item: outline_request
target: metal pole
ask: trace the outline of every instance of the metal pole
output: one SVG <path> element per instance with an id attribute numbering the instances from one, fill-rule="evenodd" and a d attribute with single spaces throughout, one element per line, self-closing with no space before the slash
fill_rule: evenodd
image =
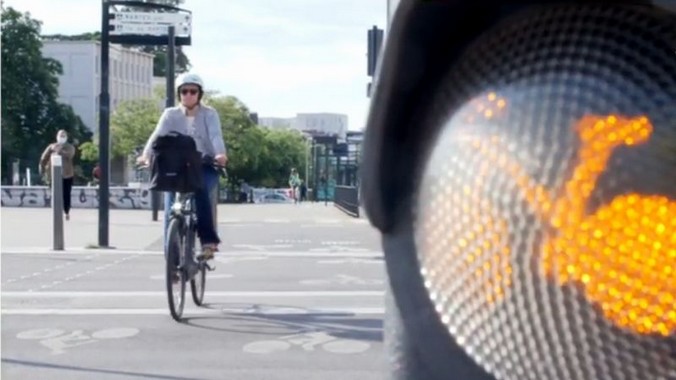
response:
<path id="1" fill-rule="evenodd" d="M 108 247 L 109 241 L 109 152 L 110 145 L 109 132 L 110 103 L 109 94 L 109 6 L 108 1 L 102 0 L 102 7 L 101 53 L 101 88 L 99 110 L 99 157 L 100 173 L 99 198 L 98 243 L 100 247 Z"/>
<path id="2" fill-rule="evenodd" d="M 175 78 L 175 30 L 174 26 L 168 26 L 168 39 L 166 75 L 166 89 L 165 106 L 166 108 L 173 107 L 175 103 L 174 76 Z M 151 206 L 152 204 L 152 221 L 158 221 L 158 213 L 161 201 L 161 192 L 157 191 L 152 191 Z"/>
<path id="3" fill-rule="evenodd" d="M 327 143 L 325 146 L 324 155 L 325 175 L 326 181 L 324 185 L 324 195 L 325 207 L 328 203 L 328 199 L 329 177 L 330 179 L 329 170 L 330 166 L 329 165 L 329 147 Z"/>
<path id="4" fill-rule="evenodd" d="M 307 188 L 308 185 L 309 187 L 309 150 L 310 146 L 309 146 L 307 138 L 305 140 L 305 177 L 304 182 Z"/>
<path id="5" fill-rule="evenodd" d="M 52 154 L 51 159 L 52 198 L 51 196 L 53 215 L 53 250 L 64 250 L 64 237 L 63 214 L 63 196 L 62 157 L 57 154 Z"/>

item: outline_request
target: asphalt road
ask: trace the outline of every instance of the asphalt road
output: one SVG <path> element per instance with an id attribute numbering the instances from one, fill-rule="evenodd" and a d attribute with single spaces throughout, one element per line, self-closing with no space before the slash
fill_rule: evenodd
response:
<path id="1" fill-rule="evenodd" d="M 219 209 L 219 230 L 223 243 L 215 261 L 216 270 L 209 273 L 204 307 L 196 307 L 190 298 L 186 299 L 185 322 L 177 323 L 169 315 L 164 281 L 160 234 L 120 242 L 119 246 L 139 248 L 108 250 L 69 249 L 63 252 L 3 246 L 2 263 L 2 379 L 286 379 L 379 379 L 383 377 L 385 361 L 382 344 L 383 315 L 384 265 L 377 235 L 364 219 L 354 219 L 329 206 L 310 204 L 254 206 Z M 3 236 L 13 230 L 6 223 L 3 207 Z M 157 228 L 146 226 L 138 229 L 146 235 Z M 21 213 L 14 208 L 12 217 L 16 220 Z M 134 220 L 133 214 L 125 214 L 124 218 Z"/>

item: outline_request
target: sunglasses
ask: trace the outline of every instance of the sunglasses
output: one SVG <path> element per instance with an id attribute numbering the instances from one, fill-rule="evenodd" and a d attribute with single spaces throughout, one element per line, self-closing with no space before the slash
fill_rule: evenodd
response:
<path id="1" fill-rule="evenodd" d="M 186 94 L 194 95 L 198 94 L 199 91 L 195 89 L 183 89 L 179 92 L 183 95 L 188 95 Z"/>

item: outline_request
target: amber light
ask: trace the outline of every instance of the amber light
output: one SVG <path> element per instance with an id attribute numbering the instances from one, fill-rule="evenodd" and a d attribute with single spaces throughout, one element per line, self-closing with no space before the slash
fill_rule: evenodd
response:
<path id="1" fill-rule="evenodd" d="M 446 268 L 444 277 L 468 279 L 467 286 L 478 287 L 488 303 L 492 304 L 504 297 L 512 282 L 509 245 L 502 241 L 508 234 L 508 224 L 491 203 L 482 198 L 482 192 L 473 190 L 487 188 L 491 171 L 506 173 L 520 190 L 533 211 L 552 232 L 546 236 L 540 249 L 542 274 L 560 285 L 576 283 L 590 301 L 598 305 L 606 319 L 618 326 L 643 334 L 670 335 L 676 328 L 676 202 L 664 196 L 631 193 L 615 197 L 590 215 L 585 210 L 600 175 L 605 171 L 613 150 L 622 145 L 632 146 L 646 142 L 654 130 L 647 117 L 627 118 L 611 114 L 610 116 L 585 116 L 574 126 L 580 142 L 574 167 L 561 192 L 552 192 L 537 184 L 510 155 L 499 136 L 463 136 L 463 149 L 471 149 L 473 155 L 481 159 L 469 182 L 464 182 L 464 186 L 441 186 L 429 205 L 438 205 L 448 210 L 461 208 L 460 213 L 449 218 L 464 218 L 463 231 L 454 231 L 452 241 L 445 226 L 457 224 L 457 220 L 438 220 L 439 216 L 421 221 L 426 240 L 422 242 L 423 259 L 442 258 L 443 262 L 428 263 L 427 269 L 440 265 Z M 488 120 L 505 111 L 506 101 L 492 93 L 472 105 L 470 115 L 462 119 L 473 124 L 477 120 Z M 429 277 L 439 277 L 441 273 L 425 273 Z M 454 178 L 450 171 L 446 178 Z"/>
<path id="2" fill-rule="evenodd" d="M 585 214 L 585 207 L 600 175 L 605 169 L 613 149 L 623 144 L 632 145 L 646 142 L 654 129 L 647 117 L 623 118 L 612 115 L 604 118 L 591 116 L 583 118 L 576 127 L 581 143 L 577 156 L 578 162 L 571 179 L 565 183 L 565 195 L 554 201 L 548 220 L 557 232 L 544 242 L 542 261 L 544 272 L 562 284 L 572 281 L 580 282 L 588 298 L 600 305 L 606 317 L 617 325 L 644 334 L 660 334 L 666 336 L 676 329 L 676 232 L 676 202 L 659 195 L 646 196 L 632 193 L 613 198 L 610 203 L 598 209 L 591 215 Z"/>

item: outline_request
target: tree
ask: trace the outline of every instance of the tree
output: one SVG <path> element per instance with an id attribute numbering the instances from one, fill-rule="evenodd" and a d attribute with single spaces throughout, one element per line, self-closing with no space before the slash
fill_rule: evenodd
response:
<path id="1" fill-rule="evenodd" d="M 10 7 L 2 10 L 2 102 L 1 106 L 2 128 L 2 169 L 4 178 L 9 177 L 11 161 L 20 160 L 26 165 L 35 167 L 42 151 L 49 143 L 53 142 L 57 131 L 62 128 L 67 131 L 72 141 L 76 144 L 91 140 L 91 134 L 82 121 L 73 111 L 71 107 L 58 102 L 58 75 L 62 73 L 62 66 L 57 60 L 43 57 L 41 52 L 42 44 L 40 37 L 41 22 L 30 17 L 29 13 L 21 13 Z"/>
<path id="2" fill-rule="evenodd" d="M 157 88 L 152 98 L 141 98 L 124 101 L 119 105 L 111 116 L 111 158 L 127 157 L 131 155 L 135 155 L 140 154 L 140 150 L 144 145 L 156 126 L 162 111 L 160 105 L 163 100 L 163 93 Z M 89 142 L 91 143 L 81 145 L 80 150 L 82 159 L 87 161 L 94 162 L 98 161 L 99 156 L 98 149 L 98 142 Z"/>
<path id="3" fill-rule="evenodd" d="M 298 131 L 288 130 L 272 130 L 255 125 L 249 116 L 249 111 L 245 104 L 233 96 L 222 96 L 215 92 L 209 92 L 205 97 L 204 102 L 218 111 L 223 135 L 228 149 L 229 162 L 228 166 L 229 182 L 234 188 L 240 180 L 246 180 L 249 184 L 270 187 L 286 186 L 290 168 L 295 167 L 304 174 L 306 147 L 303 137 Z M 140 151 L 155 128 L 161 112 L 160 104 L 164 97 L 164 89 L 159 85 L 153 98 L 131 100 L 123 103 L 116 109 L 111 118 L 111 128 L 112 157 L 121 157 L 136 156 Z M 98 160 L 98 149 L 95 143 L 81 145 L 80 152 L 82 158 L 93 162 Z"/>
<path id="4" fill-rule="evenodd" d="M 122 102 L 113 114 L 111 118 L 112 155 L 118 157 L 125 157 L 138 154 L 152 133 L 156 126 L 162 111 L 159 106 L 160 100 L 156 98 L 144 98 Z"/>
<path id="5" fill-rule="evenodd" d="M 301 175 L 305 174 L 306 145 L 302 134 L 296 130 L 280 129 L 265 129 L 265 143 L 267 154 L 260 170 L 261 177 L 259 177 L 257 182 L 266 187 L 284 187 L 288 186 L 288 179 L 291 168 L 296 168 Z M 303 179 L 307 182 L 307 177 Z"/>
<path id="6" fill-rule="evenodd" d="M 236 183 L 240 180 L 244 180 L 251 184 L 270 187 L 286 186 L 290 169 L 295 166 L 302 174 L 305 169 L 305 143 L 303 137 L 298 131 L 269 129 L 255 125 L 251 119 L 249 109 L 240 100 L 233 96 L 219 96 L 215 92 L 206 98 L 206 102 L 217 110 L 219 114 L 224 138 L 227 145 L 229 158 L 228 171 L 231 182 Z"/>

